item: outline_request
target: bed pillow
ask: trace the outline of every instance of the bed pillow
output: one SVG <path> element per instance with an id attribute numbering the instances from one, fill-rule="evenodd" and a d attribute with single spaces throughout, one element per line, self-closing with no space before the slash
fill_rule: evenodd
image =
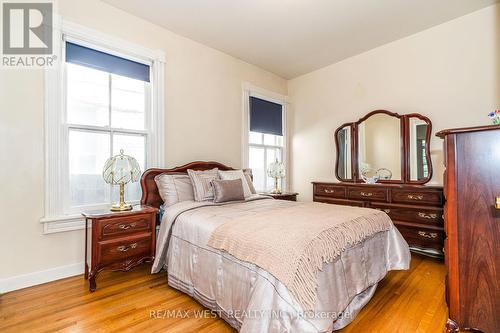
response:
<path id="1" fill-rule="evenodd" d="M 243 169 L 243 172 L 247 181 L 249 187 L 252 194 L 256 194 L 257 193 L 254 186 L 253 182 L 253 178 L 252 169 L 248 168 L 247 169 Z"/>
<path id="2" fill-rule="evenodd" d="M 220 171 L 219 169 L 219 176 L 221 180 L 230 180 L 241 179 L 245 198 L 251 196 L 252 192 L 248 183 L 247 176 L 246 177 L 243 171 L 244 170 L 236 170 Z"/>
<path id="3" fill-rule="evenodd" d="M 232 180 L 213 180 L 212 183 L 214 194 L 214 202 L 219 203 L 233 201 L 241 201 L 245 199 L 243 188 L 243 181 L 240 179 L 236 179 Z"/>
<path id="4" fill-rule="evenodd" d="M 193 186 L 190 177 L 186 174 L 168 174 L 164 173 L 156 176 L 154 179 L 157 185 L 160 197 L 161 197 L 164 203 L 164 208 L 171 206 L 176 203 L 189 200 L 194 201 L 194 197 Z"/>
<path id="5" fill-rule="evenodd" d="M 189 169 L 187 171 L 192 183 L 195 201 L 210 201 L 214 199 L 213 192 L 212 181 L 219 178 L 218 173 L 218 168 L 213 169 L 200 171 Z"/>

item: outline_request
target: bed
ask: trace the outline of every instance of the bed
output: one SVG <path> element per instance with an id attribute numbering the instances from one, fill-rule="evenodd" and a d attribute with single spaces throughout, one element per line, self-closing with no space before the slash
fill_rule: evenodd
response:
<path id="1" fill-rule="evenodd" d="M 331 260 L 326 260 L 310 279 L 314 282 L 314 296 L 308 304 L 287 281 L 281 270 L 275 268 L 286 262 L 285 257 L 295 248 L 286 248 L 287 240 L 293 239 L 298 232 L 288 231 L 301 224 L 292 217 L 303 211 L 310 211 L 302 218 L 312 220 L 311 225 L 317 224 L 312 217 L 316 211 L 329 216 L 363 214 L 386 220 L 385 213 L 369 209 L 342 211 L 346 207 L 316 203 L 327 207 L 279 200 L 257 195 L 253 195 L 246 200 L 221 204 L 203 203 L 187 201 L 177 203 L 164 211 L 158 234 L 156 254 L 152 274 L 166 269 L 169 285 L 191 296 L 204 306 L 212 310 L 240 332 L 290 332 L 313 333 L 337 331 L 349 324 L 374 295 L 378 282 L 391 270 L 409 269 L 410 255 L 408 245 L 391 222 L 383 231 L 374 232 L 352 244 L 345 243 Z M 149 169 L 142 175 L 141 186 L 143 191 L 141 203 L 159 208 L 163 204 L 154 178 L 161 173 L 182 174 L 189 170 L 207 170 L 215 168 L 222 170 L 235 170 L 218 162 L 193 162 L 183 166 L 170 169 Z M 244 222 L 257 228 L 244 236 L 260 235 L 249 244 L 252 254 L 242 257 L 241 253 L 233 249 L 215 246 L 214 235 L 222 229 L 236 227 Z M 286 214 L 289 225 L 276 239 L 277 244 L 259 243 L 261 238 L 266 239 L 265 225 L 255 217 L 266 217 L 270 227 L 277 218 Z M 259 252 L 260 245 L 270 253 L 283 246 L 283 260 L 263 262 L 252 252 Z M 244 243 L 244 237 L 232 242 L 231 233 L 227 233 L 222 244 L 233 243 Z M 355 229 L 364 229 L 357 225 Z M 250 257 L 256 260 L 245 260 Z"/>

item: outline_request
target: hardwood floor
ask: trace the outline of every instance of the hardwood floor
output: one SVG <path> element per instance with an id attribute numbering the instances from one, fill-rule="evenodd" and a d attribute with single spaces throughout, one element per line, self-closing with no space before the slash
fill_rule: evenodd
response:
<path id="1" fill-rule="evenodd" d="M 222 320 L 217 318 L 203 318 L 193 315 L 195 311 L 201 311 L 205 309 L 188 296 L 169 287 L 166 283 L 166 273 L 148 275 L 149 265 L 144 265 L 126 273 L 117 273 L 105 272 L 100 274 L 97 281 L 97 292 L 88 293 L 88 285 L 81 275 L 5 294 L 0 296 L 0 332 L 160 332 L 178 333 L 185 332 L 235 332 L 232 328 Z M 442 332 L 447 315 L 447 310 L 444 299 L 444 282 L 445 269 L 443 263 L 432 259 L 422 257 L 414 254 L 410 271 L 392 272 L 380 283 L 375 296 L 350 325 L 339 332 L 343 333 L 360 332 L 407 333 Z M 177 311 L 178 318 L 163 318 L 167 310 Z M 151 314 L 154 310 L 158 310 L 154 319 Z M 189 318 L 184 318 L 185 311 L 189 311 Z"/>

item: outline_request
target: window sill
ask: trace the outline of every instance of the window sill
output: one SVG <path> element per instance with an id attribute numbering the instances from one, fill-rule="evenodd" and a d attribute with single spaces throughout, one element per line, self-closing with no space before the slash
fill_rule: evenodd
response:
<path id="1" fill-rule="evenodd" d="M 43 234 L 50 234 L 55 233 L 72 231 L 79 230 L 83 230 L 85 227 L 85 218 L 80 214 L 75 215 L 70 215 L 51 217 L 45 217 L 39 220 L 43 225 Z"/>

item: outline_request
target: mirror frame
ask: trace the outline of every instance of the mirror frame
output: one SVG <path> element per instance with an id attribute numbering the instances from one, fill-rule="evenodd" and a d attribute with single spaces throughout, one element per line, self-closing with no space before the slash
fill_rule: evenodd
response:
<path id="1" fill-rule="evenodd" d="M 335 130 L 334 136 L 336 147 L 336 153 L 335 174 L 336 178 L 342 182 L 360 183 L 364 183 L 360 176 L 358 158 L 358 127 L 360 123 L 366 120 L 370 117 L 377 114 L 385 114 L 399 119 L 400 123 L 401 135 L 400 139 L 401 143 L 401 180 L 379 180 L 378 183 L 411 184 L 420 185 L 429 182 L 432 177 L 433 173 L 432 163 L 430 153 L 430 142 L 432 131 L 432 123 L 429 118 L 417 113 L 405 114 L 401 115 L 387 110 L 374 110 L 361 118 L 357 121 L 343 124 Z M 410 165 L 410 118 L 417 118 L 423 121 L 428 125 L 426 133 L 426 143 L 425 147 L 426 159 L 428 167 L 428 173 L 427 177 L 420 180 L 411 180 Z M 352 179 L 345 179 L 339 176 L 339 152 L 340 144 L 338 138 L 338 134 L 344 127 L 350 127 L 351 139 L 351 161 Z"/>

